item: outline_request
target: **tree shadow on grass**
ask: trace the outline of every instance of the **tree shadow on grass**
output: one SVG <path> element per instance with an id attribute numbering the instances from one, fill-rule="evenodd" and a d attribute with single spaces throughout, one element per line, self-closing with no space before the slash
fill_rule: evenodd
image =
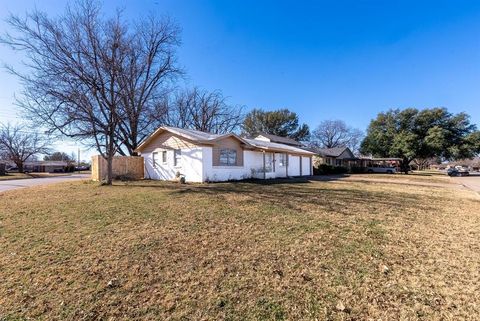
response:
<path id="1" fill-rule="evenodd" d="M 182 197 L 193 195 L 211 198 L 214 202 L 224 202 L 228 203 L 231 197 L 240 196 L 247 198 L 236 200 L 241 203 L 249 203 L 268 204 L 285 208 L 291 210 L 304 211 L 306 207 L 334 211 L 346 215 L 355 215 L 354 209 L 363 208 L 375 211 L 387 208 L 406 211 L 427 210 L 436 210 L 434 196 L 426 202 L 422 197 L 409 192 L 373 191 L 356 187 L 348 188 L 339 188 L 340 184 L 333 187 L 325 187 L 317 183 L 316 187 L 313 183 L 318 181 L 323 182 L 336 181 L 348 176 L 344 175 L 336 175 L 334 176 L 314 176 L 283 179 L 259 180 L 248 180 L 232 182 L 223 182 L 204 184 L 184 184 L 154 181 L 150 183 L 144 182 L 135 182 L 130 184 L 116 185 L 116 187 L 138 187 L 164 190 L 172 197 Z M 373 182 L 365 181 L 366 184 L 376 184 Z M 361 180 L 353 183 L 363 183 Z"/>
<path id="2" fill-rule="evenodd" d="M 293 210 L 303 211 L 306 207 L 311 208 L 323 209 L 347 215 L 352 215 L 356 214 L 351 208 L 362 208 L 375 210 L 386 209 L 400 209 L 404 211 L 412 211 L 420 209 L 427 210 L 431 210 L 435 209 L 435 203 L 431 199 L 427 202 L 417 195 L 411 193 L 401 192 L 392 193 L 387 191 L 371 191 L 353 188 L 336 188 L 315 187 L 305 182 L 308 184 L 286 184 L 282 185 L 274 184 L 270 184 L 266 186 L 260 186 L 257 184 L 246 183 L 238 184 L 216 184 L 207 188 L 197 187 L 179 190 L 173 190 L 169 193 L 173 196 L 182 195 L 200 195 L 213 198 L 220 198 L 228 202 L 225 196 L 231 196 L 240 195 L 248 197 L 244 202 L 269 204 Z"/>

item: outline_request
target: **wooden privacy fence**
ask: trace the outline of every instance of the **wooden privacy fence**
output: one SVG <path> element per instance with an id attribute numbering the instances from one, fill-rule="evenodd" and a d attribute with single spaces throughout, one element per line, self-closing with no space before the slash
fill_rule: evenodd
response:
<path id="1" fill-rule="evenodd" d="M 113 173 L 113 179 L 144 179 L 144 161 L 143 157 L 133 156 L 114 156 L 112 165 Z M 92 156 L 92 164 L 91 168 L 92 172 L 92 180 L 97 181 L 101 181 L 106 179 L 107 173 L 107 162 L 101 155 Z"/>

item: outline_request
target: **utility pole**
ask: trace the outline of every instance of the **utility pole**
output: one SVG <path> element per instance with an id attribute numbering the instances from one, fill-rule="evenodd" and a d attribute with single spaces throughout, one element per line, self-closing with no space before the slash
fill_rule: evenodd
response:
<path id="1" fill-rule="evenodd" d="M 77 163 L 78 172 L 80 173 L 80 148 L 78 148 L 78 152 Z"/>

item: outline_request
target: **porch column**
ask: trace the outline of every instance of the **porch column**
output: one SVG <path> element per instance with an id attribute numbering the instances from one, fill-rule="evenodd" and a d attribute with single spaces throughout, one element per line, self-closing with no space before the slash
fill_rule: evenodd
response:
<path id="1" fill-rule="evenodd" d="M 277 153 L 273 152 L 272 154 L 273 162 L 273 171 L 275 174 L 275 170 L 276 166 L 275 165 L 276 161 L 275 154 Z"/>
<path id="2" fill-rule="evenodd" d="M 263 151 L 263 174 L 265 180 L 266 178 L 266 160 L 265 151 Z"/>
<path id="3" fill-rule="evenodd" d="M 302 163 L 302 156 L 299 156 L 300 164 L 300 176 L 303 176 Z"/>
<path id="4" fill-rule="evenodd" d="M 288 179 L 288 173 L 289 159 L 289 155 L 290 154 L 286 153 L 286 176 Z"/>

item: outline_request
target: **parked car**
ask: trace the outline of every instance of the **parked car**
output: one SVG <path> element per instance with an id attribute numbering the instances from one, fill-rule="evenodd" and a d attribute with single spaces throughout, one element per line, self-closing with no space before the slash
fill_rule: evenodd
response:
<path id="1" fill-rule="evenodd" d="M 381 173 L 392 174 L 396 173 L 396 168 L 394 167 L 388 166 L 384 166 L 378 165 L 380 166 L 376 166 L 368 167 L 366 169 L 367 173 Z"/>
<path id="2" fill-rule="evenodd" d="M 14 166 L 9 166 L 11 167 L 7 167 L 5 170 L 6 173 L 11 173 L 18 172 L 18 167 Z"/>
<path id="3" fill-rule="evenodd" d="M 463 168 L 449 168 L 447 171 L 447 175 L 452 177 L 455 176 L 467 176 L 469 175 L 469 171 L 467 169 Z"/>
<path id="4" fill-rule="evenodd" d="M 90 170 L 90 166 L 76 166 L 75 169 L 75 171 L 85 171 Z"/>

